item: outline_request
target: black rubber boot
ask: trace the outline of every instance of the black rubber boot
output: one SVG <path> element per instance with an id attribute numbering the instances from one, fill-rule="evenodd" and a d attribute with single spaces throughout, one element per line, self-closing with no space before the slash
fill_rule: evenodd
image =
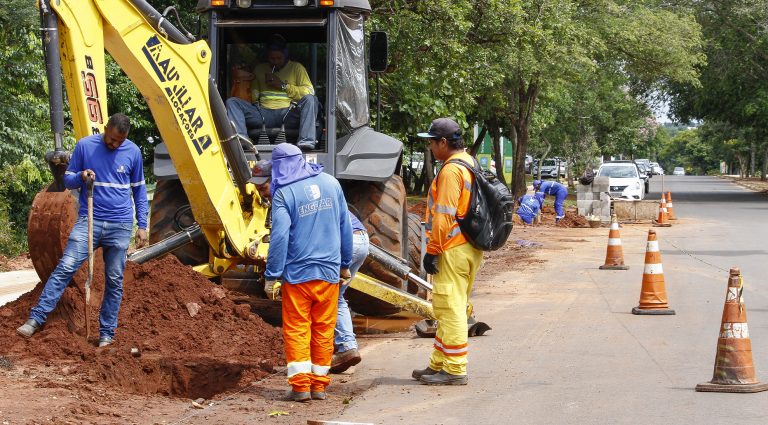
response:
<path id="1" fill-rule="evenodd" d="M 427 385 L 467 385 L 468 379 L 466 375 L 456 375 L 450 374 L 444 371 L 437 372 L 439 373 L 428 375 L 424 375 L 420 378 L 420 382 Z"/>
<path id="2" fill-rule="evenodd" d="M 413 379 L 419 380 L 424 376 L 434 375 L 438 373 L 439 371 L 427 367 L 427 368 L 419 370 L 413 370 L 412 375 Z"/>

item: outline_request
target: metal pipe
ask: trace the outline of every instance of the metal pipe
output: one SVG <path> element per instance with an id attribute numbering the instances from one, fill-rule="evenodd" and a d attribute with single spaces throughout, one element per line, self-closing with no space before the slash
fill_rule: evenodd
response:
<path id="1" fill-rule="evenodd" d="M 412 272 L 412 270 L 407 264 L 406 260 L 395 256 L 370 243 L 368 257 L 377 262 L 400 277 L 408 280 L 416 284 L 426 290 L 432 291 L 433 288 L 431 284 Z"/>
<path id="2" fill-rule="evenodd" d="M 127 256 L 127 260 L 138 264 L 142 264 L 146 262 L 171 252 L 185 245 L 193 242 L 202 237 L 203 233 L 199 224 L 196 223 L 186 229 L 156 243 L 148 247 L 134 252 Z"/>

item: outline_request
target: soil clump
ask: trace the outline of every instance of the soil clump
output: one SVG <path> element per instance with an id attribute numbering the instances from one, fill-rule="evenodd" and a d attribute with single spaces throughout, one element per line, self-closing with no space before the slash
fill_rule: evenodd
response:
<path id="1" fill-rule="evenodd" d="M 274 366 L 284 365 L 282 337 L 279 330 L 252 313 L 249 304 L 236 304 L 227 290 L 215 284 L 170 255 L 141 265 L 127 262 L 124 283 L 124 292 L 114 344 L 100 349 L 95 346 L 98 339 L 98 317 L 104 285 L 103 267 L 94 269 L 89 318 L 91 329 L 90 340 L 86 342 L 84 292 L 80 284 L 70 284 L 44 328 L 29 340 L 17 335 L 15 329 L 28 319 L 29 311 L 35 304 L 44 284 L 40 283 L 34 290 L 0 309 L 0 355 L 23 367 L 52 367 L 60 369 L 61 374 L 74 377 L 73 385 L 104 385 L 138 394 L 157 394 L 195 398 L 207 398 L 225 391 L 245 386 L 274 372 Z M 77 276 L 72 282 L 85 282 L 84 276 Z"/>

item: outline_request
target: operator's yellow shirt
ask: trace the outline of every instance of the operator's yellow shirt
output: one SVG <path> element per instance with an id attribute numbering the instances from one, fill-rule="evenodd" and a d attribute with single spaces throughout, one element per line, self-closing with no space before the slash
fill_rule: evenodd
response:
<path id="1" fill-rule="evenodd" d="M 254 77 L 252 85 L 252 98 L 255 103 L 260 103 L 264 108 L 271 109 L 281 109 L 290 107 L 291 101 L 298 101 L 303 97 L 309 94 L 314 95 L 314 89 L 306 70 L 302 64 L 292 61 L 288 61 L 281 69 L 275 72 L 281 80 L 287 83 L 287 89 L 284 91 L 268 86 L 265 82 L 265 75 L 271 73 L 273 67 L 268 63 L 262 63 L 256 66 L 253 71 Z"/>
<path id="2" fill-rule="evenodd" d="M 473 159 L 467 152 L 460 152 L 449 157 L 439 173 L 433 180 L 429 191 L 426 215 L 426 233 L 428 240 L 426 249 L 427 253 L 438 255 L 443 253 L 447 249 L 462 245 L 468 242 L 466 238 L 462 233 L 456 218 L 465 216 L 470 204 L 471 190 L 474 177 L 470 171 L 461 164 L 447 163 L 450 159 L 459 158 L 470 164 L 475 164 Z"/>

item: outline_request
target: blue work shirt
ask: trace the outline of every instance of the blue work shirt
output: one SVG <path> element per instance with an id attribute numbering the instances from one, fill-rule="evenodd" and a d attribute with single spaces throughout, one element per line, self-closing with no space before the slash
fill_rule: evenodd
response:
<path id="1" fill-rule="evenodd" d="M 64 177 L 65 186 L 69 189 L 80 189 L 79 200 L 79 216 L 87 216 L 87 195 L 81 173 L 88 168 L 95 172 L 95 178 L 93 194 L 93 216 L 95 220 L 126 223 L 133 223 L 134 212 L 139 229 L 146 229 L 148 208 L 146 189 L 143 171 L 143 164 L 141 152 L 137 145 L 127 139 L 115 150 L 109 149 L 104 142 L 102 133 L 83 137 L 77 142 Z"/>
<path id="2" fill-rule="evenodd" d="M 265 275 L 266 279 L 277 279 L 281 277 L 290 284 L 297 284 L 314 280 L 321 280 L 333 283 L 338 283 L 340 268 L 349 268 L 352 258 L 352 230 L 344 196 L 338 181 L 328 174 L 322 173 L 279 187 L 273 195 L 272 204 L 272 227 Z"/>

